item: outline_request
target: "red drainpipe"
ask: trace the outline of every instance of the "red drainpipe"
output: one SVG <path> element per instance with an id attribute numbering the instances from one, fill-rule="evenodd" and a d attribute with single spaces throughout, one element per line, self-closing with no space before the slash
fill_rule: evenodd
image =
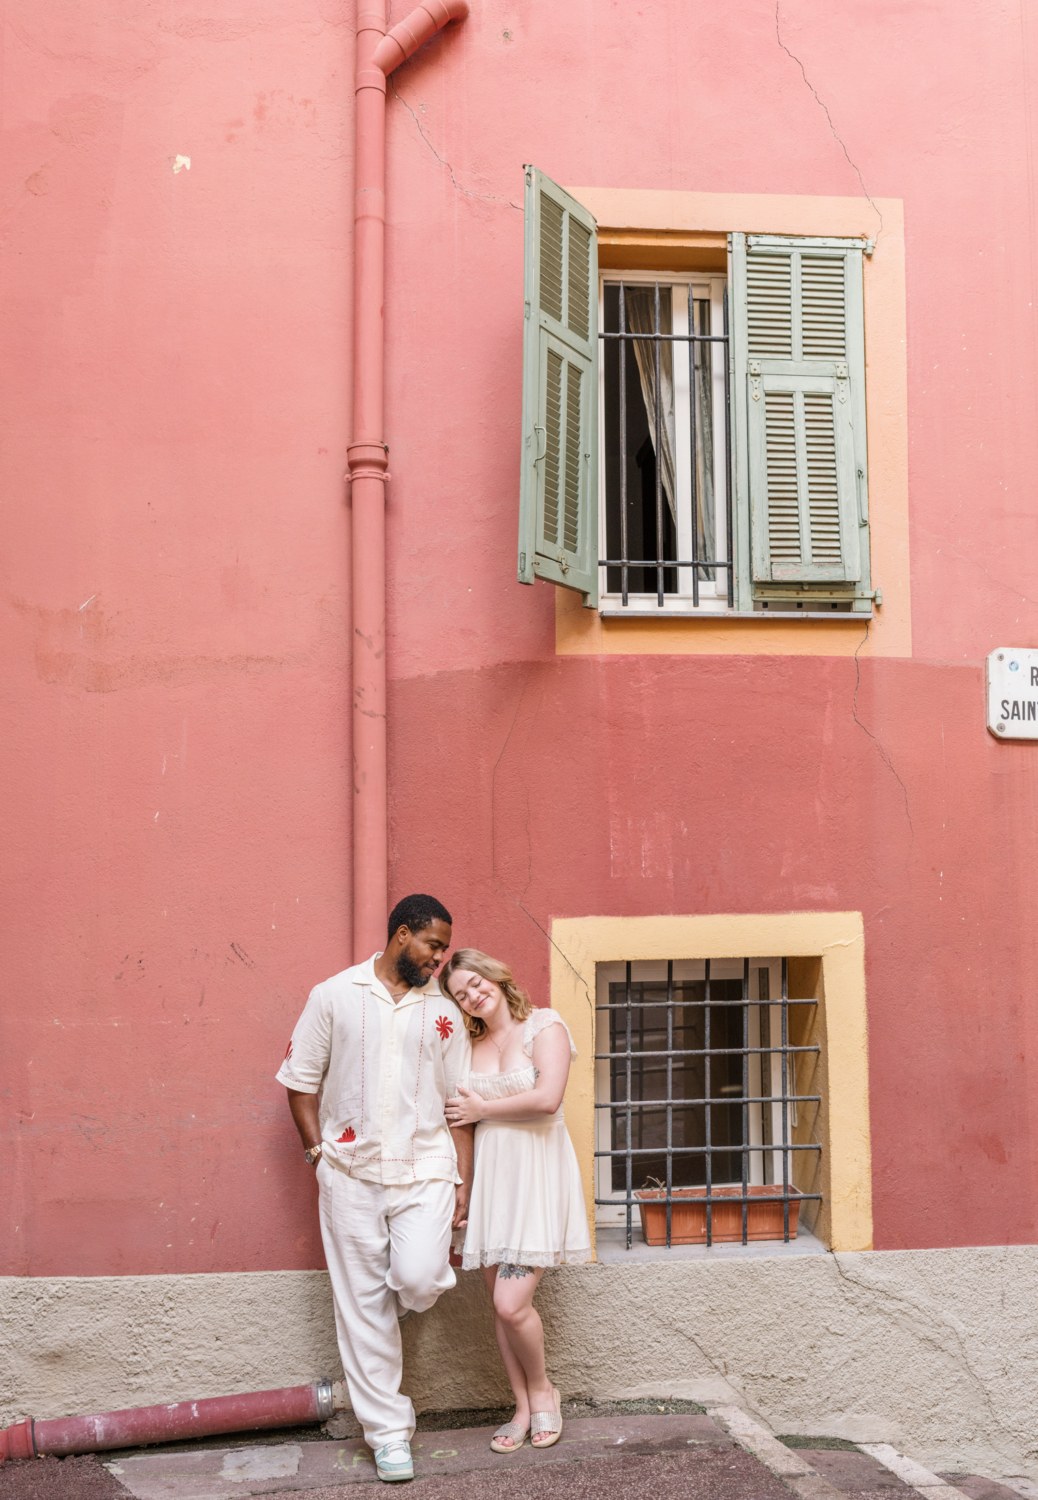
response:
<path id="1" fill-rule="evenodd" d="M 349 476 L 352 482 L 353 852 L 353 949 L 356 962 L 384 947 L 388 904 L 388 862 L 385 627 L 385 484 L 388 474 L 383 428 L 384 370 L 385 95 L 387 75 L 450 21 L 464 19 L 470 9 L 466 0 L 428 0 L 385 35 L 385 0 L 358 0 L 356 63 L 354 374 L 353 440 L 348 449 Z"/>
<path id="2" fill-rule="evenodd" d="M 324 1380 L 315 1384 L 291 1388 L 34 1422 L 30 1417 L 0 1432 L 0 1461 L 50 1455 L 60 1456 L 174 1441 L 223 1433 L 308 1424 L 329 1419 L 335 1408 L 332 1383 Z"/>

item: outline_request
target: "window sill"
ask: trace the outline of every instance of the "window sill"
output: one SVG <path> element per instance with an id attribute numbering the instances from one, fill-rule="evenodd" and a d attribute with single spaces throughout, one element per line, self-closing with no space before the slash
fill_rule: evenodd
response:
<path id="1" fill-rule="evenodd" d="M 828 1253 L 826 1246 L 810 1232 L 801 1229 L 794 1241 L 756 1241 L 743 1245 L 739 1243 L 720 1243 L 708 1248 L 703 1244 L 666 1247 L 647 1246 L 636 1223 L 633 1227 L 631 1250 L 626 1249 L 626 1229 L 622 1226 L 603 1226 L 596 1229 L 596 1255 L 599 1264 L 622 1265 L 681 1261 L 802 1256 Z"/>
<path id="2" fill-rule="evenodd" d="M 758 622 L 765 623 L 800 621 L 805 620 L 857 623 L 871 621 L 875 617 L 873 611 L 833 611 L 765 610 L 761 611 L 669 609 L 625 607 L 608 599 L 600 602 L 598 613 L 605 619 L 664 619 L 670 622 L 677 620 L 716 623 L 720 621 Z"/>

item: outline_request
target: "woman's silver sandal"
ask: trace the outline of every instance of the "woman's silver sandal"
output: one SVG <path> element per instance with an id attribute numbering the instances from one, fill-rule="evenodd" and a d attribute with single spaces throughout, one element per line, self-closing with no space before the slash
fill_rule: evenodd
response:
<path id="1" fill-rule="evenodd" d="M 492 1436 L 490 1446 L 493 1451 L 501 1453 L 510 1453 L 515 1452 L 524 1445 L 529 1429 L 523 1424 L 517 1421 L 512 1421 L 499 1428 Z M 512 1442 L 506 1445 L 499 1442 L 500 1438 L 511 1438 Z"/>
<path id="2" fill-rule="evenodd" d="M 556 1406 L 553 1412 L 534 1412 L 531 1414 L 530 1439 L 544 1432 L 552 1435 L 542 1442 L 532 1442 L 532 1446 L 537 1449 L 549 1448 L 559 1441 L 562 1432 L 561 1399 L 558 1390 L 553 1388 Z"/>

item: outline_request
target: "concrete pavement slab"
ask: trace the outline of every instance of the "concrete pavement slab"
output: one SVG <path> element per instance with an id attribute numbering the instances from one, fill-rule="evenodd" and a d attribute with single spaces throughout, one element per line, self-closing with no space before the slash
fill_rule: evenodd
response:
<path id="1" fill-rule="evenodd" d="M 873 1457 L 903 1480 L 927 1500 L 957 1500 L 958 1491 L 916 1461 L 901 1453 L 888 1444 L 869 1444 L 860 1444 L 863 1452 Z"/>
<path id="2" fill-rule="evenodd" d="M 360 1440 L 176 1452 L 142 1453 L 113 1460 L 107 1468 L 137 1500 L 229 1500 L 236 1496 L 336 1489 L 355 1484 L 377 1483 L 371 1450 Z M 620 1453 L 646 1456 L 708 1448 L 731 1453 L 736 1448 L 707 1416 L 690 1414 L 568 1419 L 560 1443 L 541 1451 L 528 1444 L 512 1455 L 494 1454 L 489 1446 L 490 1429 L 480 1428 L 416 1434 L 412 1446 L 417 1480 L 438 1475 L 472 1475 L 481 1471 L 521 1471 L 547 1465 L 553 1468 Z"/>
<path id="3" fill-rule="evenodd" d="M 803 1500 L 840 1500 L 839 1493 L 807 1460 L 803 1451 L 790 1449 L 740 1407 L 720 1406 L 710 1407 L 710 1413 L 722 1430 L 730 1434 L 739 1445 L 782 1479 L 786 1487 Z"/>
<path id="4" fill-rule="evenodd" d="M 915 1500 L 916 1492 L 899 1477 L 876 1459 L 857 1450 L 840 1450 L 799 1448 L 800 1452 L 809 1464 L 836 1490 L 857 1500 L 899 1500 Z"/>
<path id="5" fill-rule="evenodd" d="M 462 1492 L 465 1500 L 603 1500 L 603 1496 L 614 1495 L 620 1500 L 790 1500 L 790 1491 L 762 1465 L 744 1450 L 701 1446 L 678 1452 L 644 1455 L 610 1453 L 570 1463 L 562 1469 L 555 1465 L 512 1467 L 510 1458 L 505 1469 L 476 1471 L 466 1475 L 463 1492 L 455 1475 L 430 1476 L 402 1487 L 401 1500 L 457 1500 Z M 329 1489 L 311 1492 L 307 1500 L 341 1500 L 341 1490 Z"/>
<path id="6" fill-rule="evenodd" d="M 943 1473 L 938 1476 L 972 1500 L 1018 1500 L 1023 1491 L 1016 1487 L 1016 1483 L 1012 1486 L 979 1476 Z"/>

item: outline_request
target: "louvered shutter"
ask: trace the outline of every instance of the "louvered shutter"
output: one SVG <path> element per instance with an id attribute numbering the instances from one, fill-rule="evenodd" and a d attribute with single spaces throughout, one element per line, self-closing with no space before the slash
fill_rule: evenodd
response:
<path id="1" fill-rule="evenodd" d="M 582 592 L 587 607 L 598 607 L 597 385 L 598 351 L 597 241 L 595 220 L 585 209 L 536 168 L 526 166 L 522 453 L 518 577 L 526 584 L 538 577 Z"/>
<path id="2" fill-rule="evenodd" d="M 868 554 L 861 537 L 867 522 L 862 285 L 862 247 L 854 242 L 734 235 L 732 265 L 736 411 L 744 426 L 744 460 L 749 503 L 752 576 L 755 583 L 859 583 Z"/>

